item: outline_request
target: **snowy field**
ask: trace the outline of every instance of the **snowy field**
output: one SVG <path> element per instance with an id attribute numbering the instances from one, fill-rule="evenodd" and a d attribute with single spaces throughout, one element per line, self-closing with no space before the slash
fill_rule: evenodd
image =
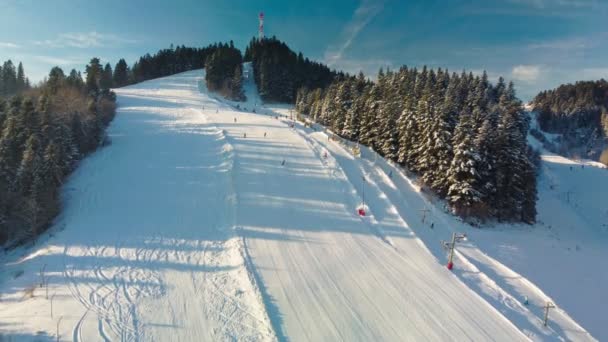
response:
<path id="1" fill-rule="evenodd" d="M 331 141 L 321 127 L 289 126 L 290 107 L 283 105 L 262 106 L 252 80 L 245 82 L 247 102 L 239 106 L 207 92 L 203 85 L 203 71 L 194 71 L 118 89 L 119 110 L 108 131 L 113 143 L 86 159 L 64 187 L 65 209 L 52 229 L 35 246 L 18 249 L 2 257 L 0 285 L 0 334 L 5 340 L 30 341 L 70 340 L 77 341 L 210 341 L 222 340 L 269 341 L 489 340 L 512 341 L 531 339 L 540 341 L 608 339 L 608 333 L 600 305 L 608 302 L 603 286 L 608 280 L 602 261 L 608 256 L 608 215 L 605 211 L 608 171 L 591 164 L 585 166 L 545 153 L 539 188 L 539 223 L 536 227 L 520 226 L 479 230 L 466 226 L 443 211 L 440 202 L 422 193 L 410 177 L 365 148 L 360 159 L 353 156 L 346 142 Z M 454 231 L 467 233 L 469 238 L 459 245 L 452 273 L 445 268 L 446 254 L 441 245 Z M 543 306 L 548 300 L 554 303 L 547 328 L 542 325 Z M 363 219 L 355 213 L 364 196 L 369 214 Z"/>

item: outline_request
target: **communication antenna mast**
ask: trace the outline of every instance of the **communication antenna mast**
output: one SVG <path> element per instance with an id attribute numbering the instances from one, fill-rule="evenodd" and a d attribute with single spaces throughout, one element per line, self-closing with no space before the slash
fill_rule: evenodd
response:
<path id="1" fill-rule="evenodd" d="M 265 13 L 261 12 L 259 14 L 259 39 L 263 39 L 264 37 L 264 14 Z"/>

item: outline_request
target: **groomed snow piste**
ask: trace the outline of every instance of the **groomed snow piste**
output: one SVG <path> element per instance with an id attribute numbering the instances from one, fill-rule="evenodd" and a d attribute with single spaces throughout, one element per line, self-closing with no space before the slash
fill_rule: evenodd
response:
<path id="1" fill-rule="evenodd" d="M 290 110 L 284 106 L 262 107 L 251 79 L 246 82 L 248 101 L 238 110 L 231 103 L 205 91 L 203 71 L 197 70 L 117 89 L 119 110 L 108 131 L 113 143 L 84 160 L 64 188 L 65 208 L 52 229 L 34 246 L 15 250 L 4 256 L 0 292 L 0 335 L 9 340 L 62 340 L 85 341 L 203 341 L 230 340 L 259 341 L 286 340 L 297 341 L 464 340 L 594 340 L 560 306 L 559 298 L 553 300 L 526 278 L 499 262 L 500 256 L 486 254 L 485 247 L 495 252 L 490 241 L 476 233 L 459 247 L 453 273 L 444 268 L 445 254 L 439 242 L 465 226 L 439 209 L 398 169 L 364 148 L 362 158 L 354 157 L 344 142 L 329 141 L 327 133 L 300 125 L 290 128 L 287 119 L 276 116 Z M 556 301 L 548 327 L 542 326 L 542 306 L 546 300 Z M 361 219 L 355 210 L 365 196 L 369 215 Z M 423 224 L 420 209 L 429 208 Z M 523 305 L 522 297 L 527 296 L 531 304 Z"/>

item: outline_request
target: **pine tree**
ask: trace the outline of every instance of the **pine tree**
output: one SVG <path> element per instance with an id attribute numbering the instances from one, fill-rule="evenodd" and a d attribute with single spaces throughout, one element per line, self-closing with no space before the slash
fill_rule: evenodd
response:
<path id="1" fill-rule="evenodd" d="M 301 114 L 308 115 L 310 114 L 310 94 L 308 88 L 304 87 L 302 87 L 297 91 L 295 108 L 297 112 Z"/>
<path id="2" fill-rule="evenodd" d="M 434 105 L 437 101 L 434 94 L 435 80 L 435 74 L 432 70 L 426 74 L 425 80 L 425 84 L 421 91 L 417 106 L 417 125 L 423 129 L 416 133 L 416 138 L 414 142 L 413 150 L 410 154 L 411 162 L 410 167 L 415 171 L 420 172 L 423 176 L 430 169 L 431 165 L 430 160 L 427 155 L 428 149 L 432 143 L 434 132 L 432 129 L 432 123 L 435 110 Z"/>
<path id="3" fill-rule="evenodd" d="M 40 158 L 40 143 L 36 134 L 32 134 L 27 141 L 19 167 L 16 174 L 15 183 L 15 189 L 19 189 L 24 197 L 26 197 L 30 195 L 34 174 L 41 165 Z"/>
<path id="4" fill-rule="evenodd" d="M 485 203 L 487 203 L 491 206 L 493 199 L 496 195 L 497 190 L 494 175 L 496 171 L 496 167 L 495 144 L 494 129 L 490 120 L 486 119 L 483 124 L 474 140 L 474 145 L 476 150 L 479 151 L 479 158 L 480 160 L 478 169 L 479 177 L 475 187 L 479 190 L 481 199 Z"/>
<path id="5" fill-rule="evenodd" d="M 21 157 L 21 145 L 18 140 L 18 128 L 16 116 L 12 115 L 5 120 L 4 128 L 0 137 L 0 183 L 7 185 L 5 186 L 13 185 L 17 167 Z"/>
<path id="6" fill-rule="evenodd" d="M 447 111 L 442 111 L 440 106 L 432 109 L 433 113 L 430 122 L 424 135 L 428 139 L 422 144 L 427 149 L 423 152 L 424 166 L 425 172 L 422 177 L 423 181 L 433 189 L 441 196 L 446 196 L 450 184 L 448 176 L 453 156 L 452 139 L 452 134 L 449 123 Z"/>
<path id="7" fill-rule="evenodd" d="M 28 88 L 27 86 L 26 79 L 23 66 L 21 62 L 18 65 L 16 80 L 16 92 L 19 93 L 27 89 Z"/>
<path id="8" fill-rule="evenodd" d="M 344 120 L 344 124 L 342 130 L 341 135 L 350 140 L 357 141 L 359 137 L 359 128 L 361 117 L 361 113 L 364 107 L 365 102 L 362 98 L 362 96 L 358 94 L 355 98 L 352 104 L 348 109 Z"/>
<path id="9" fill-rule="evenodd" d="M 318 116 L 318 120 L 321 124 L 329 126 L 330 120 L 333 116 L 337 110 L 338 105 L 335 100 L 337 92 L 337 83 L 332 83 L 328 88 L 324 96 L 321 107 L 321 112 L 319 118 Z"/>
<path id="10" fill-rule="evenodd" d="M 339 134 L 343 131 L 347 114 L 351 107 L 353 102 L 352 97 L 352 87 L 351 83 L 349 79 L 348 79 L 340 83 L 337 90 L 335 99 L 336 107 L 334 112 L 331 118 L 330 125 L 331 129 Z"/>
<path id="11" fill-rule="evenodd" d="M 380 104 L 382 98 L 379 87 L 376 85 L 372 85 L 366 93 L 364 97 L 366 102 L 365 103 L 364 111 L 361 122 L 360 131 L 360 136 L 359 138 L 361 143 L 370 147 L 375 150 L 379 149 L 377 144 L 379 132 L 379 128 L 377 124 L 377 114 Z"/>
<path id="12" fill-rule="evenodd" d="M 57 93 L 58 89 L 63 86 L 63 84 L 65 80 L 65 75 L 62 69 L 58 67 L 53 67 L 49 73 L 49 76 L 47 82 L 47 89 L 53 94 Z"/>
<path id="13" fill-rule="evenodd" d="M 129 72 L 127 63 L 124 59 L 120 59 L 118 63 L 115 65 L 113 77 L 113 82 L 115 87 L 122 87 L 128 84 L 128 76 Z"/>
<path id="14" fill-rule="evenodd" d="M 107 90 L 111 88 L 112 88 L 113 82 L 113 75 L 111 66 L 108 62 L 106 64 L 100 78 L 99 82 L 99 86 L 101 90 Z"/>
<path id="15" fill-rule="evenodd" d="M 6 105 L 5 101 L 1 98 L 0 99 L 0 138 L 4 125 L 4 123 L 7 117 L 6 109 Z"/>
<path id="16" fill-rule="evenodd" d="M 377 107 L 378 137 L 378 150 L 381 155 L 390 160 L 397 160 L 399 144 L 399 137 L 396 122 L 402 110 L 402 101 L 399 95 L 398 75 L 393 72 L 388 70 L 382 79 L 378 83 L 382 100 Z"/>
<path id="17" fill-rule="evenodd" d="M 447 87 L 446 92 L 442 106 L 442 110 L 445 115 L 446 120 L 448 124 L 450 132 L 453 132 L 458 121 L 458 115 L 461 109 L 462 98 L 460 98 L 461 92 L 461 79 L 455 73 L 450 79 Z"/>
<path id="18" fill-rule="evenodd" d="M 400 111 L 400 106 L 397 100 L 398 98 L 394 97 L 385 101 L 379 110 L 378 120 L 379 128 L 379 142 L 380 140 L 379 152 L 386 158 L 392 160 L 397 160 L 398 154 L 398 133 L 396 123 L 396 118 Z"/>
<path id="19" fill-rule="evenodd" d="M 80 72 L 79 72 L 74 69 L 72 69 L 68 77 L 66 77 L 65 81 L 68 86 L 78 89 L 80 89 L 84 88 L 84 82 L 81 76 Z"/>
<path id="20" fill-rule="evenodd" d="M 497 193 L 495 207 L 500 209 L 497 212 L 498 218 L 504 220 L 521 217 L 523 206 L 525 186 L 524 177 L 528 161 L 524 151 L 525 138 L 521 134 L 519 127 L 517 113 L 506 113 L 501 117 L 501 121 L 498 127 L 496 155 L 496 159 L 497 171 L 496 175 Z"/>
<path id="21" fill-rule="evenodd" d="M 524 196 L 522 204 L 521 220 L 527 223 L 532 224 L 536 221 L 537 209 L 536 211 L 537 191 L 537 175 L 536 168 L 528 158 L 524 165 L 523 177 L 524 187 Z"/>
<path id="22" fill-rule="evenodd" d="M 411 167 L 415 158 L 411 155 L 414 150 L 416 136 L 416 132 L 418 132 L 418 126 L 416 118 L 415 100 L 413 91 L 404 97 L 405 98 L 402 112 L 397 122 L 398 138 L 398 153 L 397 160 L 400 164 L 411 168 Z"/>
<path id="23" fill-rule="evenodd" d="M 40 122 L 33 103 L 32 99 L 27 98 L 22 101 L 22 103 L 19 108 L 19 113 L 17 117 L 17 123 L 18 131 L 17 135 L 19 144 L 25 144 L 30 135 L 34 134 L 38 134 L 40 130 Z"/>
<path id="24" fill-rule="evenodd" d="M 17 93 L 17 74 L 14 65 L 10 59 L 3 64 L 2 69 L 2 74 L 0 75 L 1 83 L 3 84 L 2 89 L 3 93 L 1 95 L 11 95 Z"/>
<path id="25" fill-rule="evenodd" d="M 448 174 L 448 177 L 450 185 L 448 191 L 448 200 L 455 213 L 466 217 L 472 215 L 478 208 L 481 202 L 480 193 L 474 186 L 478 181 L 478 175 L 477 166 L 479 157 L 472 141 L 472 119 L 470 114 L 464 112 L 461 116 L 453 137 L 454 155 Z"/>
<path id="26" fill-rule="evenodd" d="M 242 63 L 241 65 L 240 63 L 236 65 L 234 72 L 234 76 L 233 76 L 231 89 L 232 91 L 232 99 L 239 101 L 243 101 L 245 100 L 245 96 L 242 87 Z"/>
<path id="27" fill-rule="evenodd" d="M 96 94 L 99 89 L 99 81 L 102 75 L 103 71 L 99 58 L 92 58 L 89 63 L 86 67 L 86 89 L 88 93 L 92 93 Z"/>
<path id="28" fill-rule="evenodd" d="M 44 171 L 45 183 L 55 187 L 61 184 L 64 175 L 66 170 L 66 160 L 61 150 L 61 148 L 55 141 L 51 141 L 46 148 L 43 155 L 44 165 L 42 169 Z"/>

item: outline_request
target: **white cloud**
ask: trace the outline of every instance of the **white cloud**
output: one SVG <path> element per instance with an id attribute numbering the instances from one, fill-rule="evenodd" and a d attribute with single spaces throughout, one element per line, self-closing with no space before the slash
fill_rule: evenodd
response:
<path id="1" fill-rule="evenodd" d="M 381 12 L 384 7 L 384 1 L 363 0 L 359 6 L 355 11 L 349 23 L 345 27 L 340 35 L 342 40 L 339 44 L 330 46 L 326 49 L 324 58 L 326 63 L 330 66 L 335 66 L 338 62 L 342 60 L 344 52 L 351 46 L 354 40 L 358 35 L 369 23 L 373 18 Z"/>
<path id="2" fill-rule="evenodd" d="M 490 14 L 497 15 L 522 16 L 565 17 L 579 17 L 588 15 L 590 11 L 604 11 L 608 10 L 608 1 L 604 0 L 500 0 L 498 1 L 486 1 L 485 4 L 475 2 L 474 5 L 466 5 L 462 7 L 462 13 L 469 15 L 486 15 Z"/>
<path id="3" fill-rule="evenodd" d="M 512 78 L 519 81 L 526 82 L 534 82 L 538 80 L 541 74 L 541 67 L 537 65 L 518 65 L 513 68 L 511 74 Z"/>
<path id="4" fill-rule="evenodd" d="M 608 67 L 595 67 L 591 68 L 584 68 L 581 72 L 581 79 L 584 80 L 594 80 L 604 78 L 604 79 L 608 79 Z"/>
<path id="5" fill-rule="evenodd" d="M 593 46 L 593 43 L 589 39 L 580 37 L 576 37 L 574 38 L 570 38 L 548 41 L 529 44 L 527 48 L 535 50 L 537 49 L 558 50 L 568 50 L 583 49 L 588 48 Z"/>
<path id="6" fill-rule="evenodd" d="M 73 65 L 83 61 L 78 61 L 74 59 L 71 59 L 55 57 L 42 55 L 36 55 L 34 56 L 30 56 L 34 59 L 40 62 L 51 65 L 56 66 L 58 66 Z"/>
<path id="7" fill-rule="evenodd" d="M 544 1 L 542 0 L 509 0 L 509 2 L 517 4 L 530 6 L 540 8 L 544 7 Z"/>
<path id="8" fill-rule="evenodd" d="M 553 7 L 576 8 L 587 8 L 599 6 L 599 2 L 596 0 L 508 0 L 509 2 L 522 5 L 533 7 L 540 9 L 544 9 Z"/>
<path id="9" fill-rule="evenodd" d="M 16 44 L 8 42 L 0 42 L 0 48 L 4 48 L 11 49 L 19 48 L 20 46 Z"/>
<path id="10" fill-rule="evenodd" d="M 129 44 L 136 43 L 136 40 L 129 39 L 110 34 L 103 34 L 95 31 L 79 33 L 65 33 L 59 34 L 57 38 L 38 41 L 34 41 L 35 45 L 60 48 L 61 47 L 87 48 L 94 47 L 103 47 L 116 44 Z"/>

